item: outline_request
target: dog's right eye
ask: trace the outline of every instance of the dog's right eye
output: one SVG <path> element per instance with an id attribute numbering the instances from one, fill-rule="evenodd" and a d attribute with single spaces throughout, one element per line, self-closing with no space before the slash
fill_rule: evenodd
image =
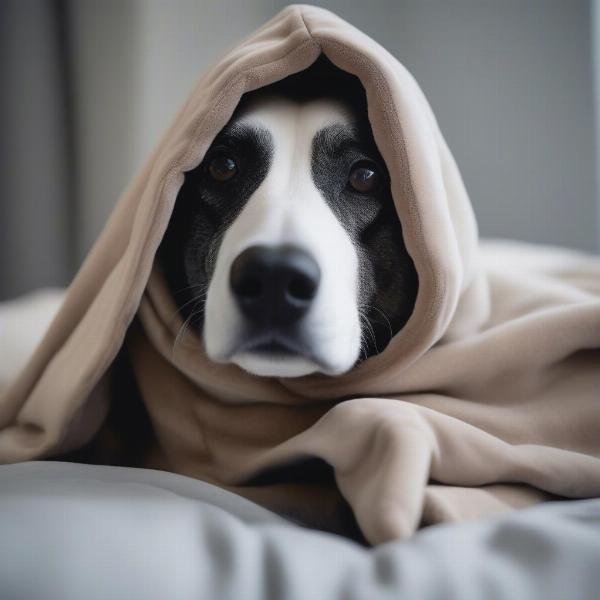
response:
<path id="1" fill-rule="evenodd" d="M 237 173 L 237 166 L 236 162 L 232 157 L 225 155 L 220 155 L 211 159 L 208 165 L 208 172 L 213 179 L 218 182 L 224 182 L 233 178 Z"/>
<path id="2" fill-rule="evenodd" d="M 359 161 L 353 165 L 348 178 L 348 183 L 354 191 L 365 194 L 374 193 L 378 188 L 380 178 L 375 164 L 370 161 Z"/>

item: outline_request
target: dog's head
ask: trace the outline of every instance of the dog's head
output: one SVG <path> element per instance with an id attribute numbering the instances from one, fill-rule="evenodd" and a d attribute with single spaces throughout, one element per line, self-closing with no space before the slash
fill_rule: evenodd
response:
<path id="1" fill-rule="evenodd" d="M 213 141 L 200 166 L 187 173 L 159 252 L 160 265 L 186 325 L 198 328 L 210 360 L 235 363 L 246 370 L 261 376 L 296 377 L 319 371 L 333 376 L 347 371 L 359 361 L 382 350 L 407 321 L 414 307 L 418 284 L 415 268 L 404 246 L 400 224 L 390 190 L 389 174 L 375 144 L 367 117 L 364 92 L 357 79 L 320 60 L 308 71 L 244 96 L 233 117 Z"/>

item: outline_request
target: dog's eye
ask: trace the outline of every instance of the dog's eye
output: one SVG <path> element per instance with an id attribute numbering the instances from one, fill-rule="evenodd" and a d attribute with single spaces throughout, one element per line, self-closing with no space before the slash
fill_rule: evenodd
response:
<path id="1" fill-rule="evenodd" d="M 348 180 L 351 187 L 356 191 L 360 193 L 373 193 L 378 187 L 380 178 L 375 164 L 370 162 L 360 162 L 352 166 Z"/>
<path id="2" fill-rule="evenodd" d="M 233 178 L 237 172 L 237 165 L 234 159 L 226 155 L 220 155 L 213 158 L 208 165 L 208 170 L 211 176 L 215 181 L 224 182 Z"/>

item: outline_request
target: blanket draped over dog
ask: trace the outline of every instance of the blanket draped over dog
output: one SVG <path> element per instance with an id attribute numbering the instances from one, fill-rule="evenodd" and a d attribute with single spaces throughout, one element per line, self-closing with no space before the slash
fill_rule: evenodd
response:
<path id="1" fill-rule="evenodd" d="M 0 399 L 0 462 L 53 457 L 83 446 L 101 432 L 110 402 L 107 384 L 117 352 L 125 345 L 155 437 L 143 461 L 146 466 L 190 475 L 233 490 L 279 512 L 331 530 L 342 506 L 350 507 L 363 535 L 371 544 L 409 535 L 421 524 L 483 516 L 551 498 L 580 498 L 600 495 L 600 260 L 580 253 L 518 244 L 480 244 L 473 213 L 458 170 L 420 88 L 399 62 L 369 37 L 326 10 L 306 5 L 289 6 L 221 58 L 200 81 L 140 173 L 129 185 L 69 290 L 63 306 L 26 368 Z M 200 336 L 190 330 L 175 344 L 182 322 L 154 259 L 186 171 L 198 165 L 214 137 L 230 118 L 242 94 L 308 68 L 323 52 L 337 68 L 358 76 L 365 89 L 373 135 L 390 172 L 392 192 L 408 249 L 419 276 L 419 289 L 413 315 L 384 351 L 341 376 L 311 375 L 295 379 L 259 378 L 231 365 L 214 364 L 205 357 Z M 312 465 L 328 463 L 333 479 L 306 476 Z M 285 479 L 271 475 L 301 461 L 307 468 Z"/>

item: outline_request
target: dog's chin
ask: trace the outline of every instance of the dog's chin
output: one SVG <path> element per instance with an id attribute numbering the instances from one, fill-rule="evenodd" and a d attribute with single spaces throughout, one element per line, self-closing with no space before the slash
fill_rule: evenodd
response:
<path id="1" fill-rule="evenodd" d="M 304 342 L 302 334 L 269 330 L 239 334 L 224 344 L 222 342 L 228 338 L 219 338 L 220 343 L 214 344 L 215 338 L 208 337 L 205 329 L 204 336 L 205 348 L 209 359 L 222 364 L 234 364 L 251 374 L 262 377 L 297 378 L 316 373 L 332 376 L 338 376 L 350 370 L 356 362 L 357 356 L 347 352 L 340 352 L 341 348 L 333 348 L 339 352 L 331 352 L 332 348 L 326 346 L 320 348 Z M 347 345 L 344 350 L 348 350 Z"/>
<path id="2" fill-rule="evenodd" d="M 251 374 L 264 377 L 269 377 L 292 378 L 305 376 L 317 372 L 323 372 L 323 367 L 312 360 L 300 355 L 287 354 L 283 354 L 276 352 L 265 353 L 265 352 L 258 353 L 247 351 L 234 354 L 230 359 L 230 361 Z"/>
<path id="3" fill-rule="evenodd" d="M 255 350 L 241 349 L 226 356 L 212 356 L 208 352 L 208 357 L 216 363 L 225 364 L 234 364 L 251 374 L 263 377 L 292 378 L 302 377 L 310 374 L 319 373 L 331 376 L 339 376 L 349 371 L 357 361 L 347 364 L 334 364 L 319 360 L 315 357 L 276 348 Z"/>
<path id="4" fill-rule="evenodd" d="M 304 351 L 286 344 L 274 342 L 259 344 L 242 344 L 226 357 L 211 357 L 217 362 L 235 364 L 247 372 L 262 377 L 293 378 L 301 377 L 315 373 L 320 373 L 332 376 L 340 375 L 348 371 L 353 365 L 349 364 L 334 364 L 321 359 L 308 350 Z"/>

